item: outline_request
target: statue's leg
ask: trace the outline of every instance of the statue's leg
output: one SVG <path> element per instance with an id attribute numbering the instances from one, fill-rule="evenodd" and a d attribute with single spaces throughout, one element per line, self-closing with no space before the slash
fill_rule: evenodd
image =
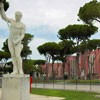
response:
<path id="1" fill-rule="evenodd" d="M 8 47 L 11 55 L 13 67 L 13 72 L 10 74 L 18 74 L 17 63 L 15 55 L 15 52 L 14 47 L 11 41 L 9 39 L 8 42 Z"/>
<path id="2" fill-rule="evenodd" d="M 21 54 L 22 48 L 22 44 L 19 44 L 15 46 L 15 53 L 17 62 L 17 66 L 19 74 L 25 74 L 23 73 L 22 62 Z"/>

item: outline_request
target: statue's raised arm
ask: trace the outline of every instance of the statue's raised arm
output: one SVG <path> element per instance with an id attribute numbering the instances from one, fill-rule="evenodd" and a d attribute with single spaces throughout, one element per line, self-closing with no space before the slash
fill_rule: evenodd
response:
<path id="1" fill-rule="evenodd" d="M 7 22 L 11 22 L 11 19 L 6 16 L 4 9 L 4 5 L 1 1 L 0 4 L 0 14 L 3 20 L 5 20 Z"/>

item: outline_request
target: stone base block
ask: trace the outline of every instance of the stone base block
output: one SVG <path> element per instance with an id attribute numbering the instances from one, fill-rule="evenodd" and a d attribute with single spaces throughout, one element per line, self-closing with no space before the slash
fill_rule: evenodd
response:
<path id="1" fill-rule="evenodd" d="M 17 74 L 19 75 L 3 75 L 2 84 L 2 89 L 1 100 L 30 100 L 30 88 L 29 79 L 29 75 L 21 75 Z"/>

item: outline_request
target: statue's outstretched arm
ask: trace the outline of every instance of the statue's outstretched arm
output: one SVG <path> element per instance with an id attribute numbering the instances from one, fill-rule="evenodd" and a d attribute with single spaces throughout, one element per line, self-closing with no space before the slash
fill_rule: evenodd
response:
<path id="1" fill-rule="evenodd" d="M 5 20 L 7 22 L 11 22 L 11 19 L 6 16 L 4 9 L 4 4 L 2 3 L 0 3 L 0 14 L 3 20 Z"/>

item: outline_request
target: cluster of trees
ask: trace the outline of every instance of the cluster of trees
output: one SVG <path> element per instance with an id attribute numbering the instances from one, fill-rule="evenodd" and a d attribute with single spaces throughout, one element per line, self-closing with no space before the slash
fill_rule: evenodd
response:
<path id="1" fill-rule="evenodd" d="M 58 60 L 62 62 L 63 74 L 64 76 L 65 64 L 66 62 L 67 64 L 67 56 L 72 55 L 70 54 L 76 53 L 77 55 L 77 63 L 76 70 L 77 72 L 75 73 L 78 73 L 79 63 L 78 65 L 79 61 L 78 62 L 79 58 L 79 54 L 81 53 L 85 54 L 84 53 L 87 51 L 95 49 L 99 46 L 100 46 L 100 39 L 96 39 L 90 40 L 90 37 L 96 33 L 98 32 L 98 28 L 97 27 L 93 25 L 93 23 L 95 20 L 99 22 L 100 18 L 100 12 L 99 10 L 100 6 L 100 2 L 98 2 L 97 0 L 93 0 L 88 3 L 87 3 L 82 7 L 80 7 L 78 15 L 79 16 L 79 20 L 78 21 L 82 20 L 85 23 L 81 24 L 77 24 L 69 25 L 68 26 L 64 28 L 59 30 L 58 35 L 57 34 L 58 38 L 62 41 L 58 43 L 54 42 L 48 42 L 41 45 L 37 48 L 40 54 L 43 54 L 50 63 L 50 58 L 52 61 L 52 76 L 54 79 L 54 63 L 57 59 Z M 79 75 L 75 76 L 78 77 L 78 76 Z"/>
<path id="2" fill-rule="evenodd" d="M 45 64 L 45 60 L 37 59 L 38 60 L 34 60 L 26 59 L 28 60 L 23 60 L 23 67 L 24 73 L 33 75 L 34 72 L 38 72 L 38 73 L 42 74 L 42 70 L 41 65 L 44 65 Z"/>

